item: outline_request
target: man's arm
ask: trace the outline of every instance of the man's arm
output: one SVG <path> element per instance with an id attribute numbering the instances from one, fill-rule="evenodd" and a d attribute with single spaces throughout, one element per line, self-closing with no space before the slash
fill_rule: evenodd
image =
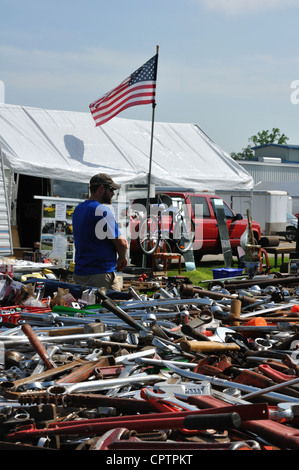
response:
<path id="1" fill-rule="evenodd" d="M 128 243 L 126 239 L 122 236 L 120 236 L 117 238 L 112 240 L 116 249 L 118 256 L 116 269 L 119 271 L 123 271 L 127 265 L 127 257 Z"/>

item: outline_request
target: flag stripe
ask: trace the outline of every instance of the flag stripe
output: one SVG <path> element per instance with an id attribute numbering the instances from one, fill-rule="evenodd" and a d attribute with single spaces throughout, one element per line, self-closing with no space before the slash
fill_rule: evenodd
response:
<path id="1" fill-rule="evenodd" d="M 110 119 L 125 109 L 132 106 L 145 104 L 149 104 L 153 102 L 155 94 L 155 86 L 152 86 L 152 91 L 148 92 L 128 92 L 124 94 L 118 99 L 113 101 L 108 105 L 100 106 L 95 109 L 91 109 L 92 115 L 96 123 L 96 125 L 100 125 L 108 121 L 107 117 L 110 115 Z"/>
<path id="2" fill-rule="evenodd" d="M 115 110 L 127 101 L 134 100 L 138 97 L 145 97 L 151 103 L 153 99 L 155 85 L 151 85 L 149 90 L 143 92 L 144 88 L 137 87 L 134 92 L 127 92 L 118 97 L 106 105 L 90 109 L 94 118 L 98 118 L 103 115 Z"/>
<path id="3" fill-rule="evenodd" d="M 117 115 L 121 112 L 128 108 L 132 107 L 136 105 L 150 104 L 153 101 L 143 102 L 145 101 L 140 102 L 132 102 L 128 103 L 113 113 L 100 120 L 95 120 L 97 124 L 97 126 L 101 125 L 105 123 Z"/>
<path id="4" fill-rule="evenodd" d="M 147 95 L 145 94 L 137 94 L 133 96 L 130 97 L 130 99 L 126 99 L 119 102 L 115 106 L 111 107 L 110 107 L 106 110 L 101 112 L 97 111 L 92 111 L 93 118 L 97 120 L 107 116 L 115 111 L 119 110 L 118 113 L 122 109 L 125 104 L 133 103 L 132 104 L 132 105 L 137 104 L 148 104 L 152 103 L 152 93 L 148 93 Z"/>
<path id="5" fill-rule="evenodd" d="M 132 106 L 154 103 L 155 101 L 157 67 L 157 55 L 152 58 L 136 71 L 127 78 L 119 85 L 103 96 L 89 105 L 92 116 L 97 126 L 103 124 L 124 110 Z"/>
<path id="6" fill-rule="evenodd" d="M 111 98 L 121 92 L 126 88 L 127 88 L 130 78 L 130 77 L 124 81 L 116 88 L 105 94 L 104 96 L 92 103 L 91 103 L 90 107 L 95 107 L 97 106 L 104 101 L 105 101 Z"/>
<path id="7" fill-rule="evenodd" d="M 91 110 L 96 110 L 100 108 L 105 109 L 111 106 L 118 101 L 124 97 L 131 94 L 140 93 L 141 90 L 144 90 L 144 93 L 148 93 L 149 90 L 153 90 L 156 87 L 155 82 L 144 82 L 144 84 L 142 85 L 135 85 L 130 87 L 130 89 L 127 87 L 114 94 L 112 97 L 106 98 L 104 102 L 99 103 L 99 101 L 95 104 L 91 104 L 90 106 Z M 103 103 L 105 104 L 100 104 Z"/>
<path id="8" fill-rule="evenodd" d="M 153 101 L 151 100 L 146 99 L 146 97 L 143 97 L 143 99 L 140 99 L 140 97 L 136 97 L 135 99 L 133 98 L 128 101 L 123 101 L 121 105 L 115 108 L 109 110 L 109 112 L 103 113 L 97 116 L 93 115 L 94 119 L 98 122 L 102 122 L 104 119 L 106 122 L 108 117 L 110 119 L 125 109 L 132 106 L 145 104 L 149 104 Z"/>

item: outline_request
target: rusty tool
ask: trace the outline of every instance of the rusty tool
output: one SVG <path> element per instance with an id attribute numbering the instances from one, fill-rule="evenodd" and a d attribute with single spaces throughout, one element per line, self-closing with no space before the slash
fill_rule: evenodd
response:
<path id="1" fill-rule="evenodd" d="M 289 338 L 282 342 L 276 345 L 276 349 L 281 350 L 287 350 L 291 348 L 292 344 L 292 343 L 299 342 L 299 332 L 297 332 Z"/>
<path id="2" fill-rule="evenodd" d="M 153 464 L 161 463 L 161 460 L 172 458 L 173 463 L 179 463 L 181 459 L 183 464 L 190 463 L 189 460 L 193 455 L 188 453 L 193 451 L 214 450 L 261 450 L 259 443 L 253 440 L 240 441 L 236 442 L 203 442 L 191 442 L 187 441 L 181 442 L 170 440 L 164 441 L 158 440 L 144 440 L 137 435 L 135 431 L 130 431 L 125 428 L 117 428 L 106 432 L 103 436 L 90 439 L 87 443 L 90 445 L 89 450 L 107 450 L 116 452 L 121 450 L 132 451 L 149 451 L 154 452 L 152 459 Z M 177 452 L 182 452 L 183 449 L 186 453 L 186 456 L 178 456 Z M 81 447 L 75 450 L 86 449 L 86 440 Z M 160 457 L 159 453 L 155 455 L 155 452 L 163 452 L 164 456 Z M 177 453 L 173 456 L 172 454 L 173 450 Z M 170 463 L 168 460 L 164 463 Z"/>
<path id="3" fill-rule="evenodd" d="M 187 410 L 192 411 L 198 411 L 198 407 L 181 400 L 176 397 L 174 393 L 168 390 L 167 391 L 160 389 L 156 392 L 147 388 L 141 389 L 141 397 L 148 401 L 161 412 L 166 412 L 170 411 L 174 412 L 182 410 L 185 411 Z M 188 416 L 184 420 L 184 427 L 181 428 L 180 431 L 185 434 L 193 434 L 197 432 L 197 426 L 192 426 L 192 422 L 196 421 L 197 414 Z M 210 422 L 209 428 L 213 428 L 213 418 Z M 218 422 L 219 430 L 222 426 Z M 233 415 L 236 412 L 232 412 Z M 200 426 L 199 429 L 203 429 Z"/>
<path id="4" fill-rule="evenodd" d="M 194 381 L 199 381 L 203 380 L 208 381 L 218 387 L 231 387 L 233 386 L 238 389 L 243 391 L 248 392 L 259 395 L 264 393 L 265 397 L 276 400 L 279 400 L 279 402 L 288 401 L 298 401 L 292 397 L 282 394 L 273 391 L 271 387 L 261 390 L 251 386 L 242 384 L 219 378 L 196 373 L 186 370 L 180 367 L 176 367 L 174 364 L 164 360 L 164 365 L 170 370 L 181 376 Z M 280 389 L 283 385 L 277 383 L 276 387 Z M 249 395 L 246 395 L 242 398 L 249 398 Z M 290 383 L 286 383 L 286 385 L 291 385 Z"/>
<path id="5" fill-rule="evenodd" d="M 90 323 L 80 326 L 56 327 L 45 329 L 47 328 L 41 328 L 38 330 L 42 333 L 47 333 L 49 337 L 50 336 L 61 336 L 74 334 L 74 335 L 78 334 L 89 333 L 102 333 L 105 331 L 105 327 L 103 323 L 99 321 L 98 322 Z"/>
<path id="6" fill-rule="evenodd" d="M 25 377 L 15 381 L 6 381 L 0 382 L 0 386 L 1 392 L 6 398 L 10 398 L 12 399 L 16 398 L 21 395 L 17 391 L 18 388 L 29 383 L 33 381 L 40 381 L 61 374 L 74 368 L 76 368 L 83 364 L 85 361 L 79 358 L 71 362 L 55 368 L 49 369 L 39 374 L 32 376 Z"/>
<path id="7" fill-rule="evenodd" d="M 235 412 L 230 412 L 226 413 L 205 413 L 193 415 L 181 416 L 172 416 L 168 418 L 164 417 L 160 414 L 159 419 L 146 419 L 142 420 L 126 416 L 126 420 L 124 422 L 124 426 L 129 429 L 143 432 L 160 429 L 179 429 L 200 430 L 213 428 L 218 430 L 231 429 L 238 429 L 241 424 L 240 416 Z M 24 426 L 20 426 L 18 431 L 7 434 L 6 438 L 10 440 L 29 439 L 44 436 L 74 435 L 92 435 L 106 432 L 113 428 L 119 427 L 119 420 L 117 419 L 106 424 L 103 417 L 96 422 L 91 418 L 87 423 L 82 420 L 60 423 L 54 423 L 52 428 L 51 424 L 46 428 L 37 429 L 34 424 L 29 424 Z"/>
<path id="8" fill-rule="evenodd" d="M 22 330 L 29 340 L 34 349 L 40 357 L 45 364 L 48 369 L 51 369 L 56 367 L 56 365 L 54 361 L 49 356 L 47 351 L 29 324 L 23 324 L 22 326 Z"/>
<path id="9" fill-rule="evenodd" d="M 55 395 L 51 395 L 46 392 L 42 394 L 38 393 L 27 392 L 21 394 L 19 400 L 20 405 L 29 404 L 53 403 L 57 405 L 64 405 L 71 408 L 76 407 L 80 408 L 84 407 L 88 408 L 107 407 L 115 408 L 120 413 L 124 413 L 128 414 L 156 412 L 156 408 L 152 404 L 147 401 L 130 397 L 131 398 L 117 397 L 112 397 L 96 393 L 97 394 L 79 394 Z"/>
<path id="10" fill-rule="evenodd" d="M 231 406 L 223 403 L 216 410 L 213 404 L 209 409 L 201 409 L 197 411 L 188 411 L 157 413 L 138 414 L 140 415 L 90 419 L 75 421 L 67 421 L 50 423 L 48 427 L 39 429 L 33 424 L 19 427 L 19 430 L 7 434 L 6 438 L 10 440 L 29 439 L 44 436 L 66 435 L 70 434 L 81 435 L 92 435 L 106 432 L 113 428 L 124 426 L 128 429 L 139 431 L 146 431 L 156 429 L 180 429 L 185 426 L 184 419 L 189 416 L 221 415 L 226 414 L 237 413 L 242 421 L 247 420 L 249 415 L 254 420 L 263 420 L 269 416 L 269 409 L 266 404 L 244 405 Z M 211 420 L 207 427 L 211 428 Z M 217 426 L 216 421 L 212 426 Z"/>
<path id="11" fill-rule="evenodd" d="M 277 370 L 273 368 L 268 364 L 262 364 L 258 366 L 258 370 L 263 374 L 264 374 L 272 379 L 276 382 L 279 383 L 283 383 L 290 380 L 294 379 L 298 376 L 294 375 L 289 375 Z"/>
<path id="12" fill-rule="evenodd" d="M 286 354 L 282 356 L 281 361 L 285 364 L 290 368 L 294 370 L 297 377 L 298 375 L 299 377 L 299 366 L 297 362 L 288 354 Z"/>
<path id="13" fill-rule="evenodd" d="M 273 278 L 259 279 L 258 282 L 259 286 L 263 287 L 271 285 L 299 284 L 299 276 L 287 276 L 285 277 Z M 240 289 L 249 288 L 257 283 L 257 279 L 243 280 L 236 281 L 232 279 L 233 280 L 227 280 L 223 283 L 228 290 L 233 290 Z"/>
<path id="14" fill-rule="evenodd" d="M 242 305 L 249 305 L 257 302 L 256 298 L 242 295 L 238 295 L 228 294 L 220 292 L 207 290 L 195 287 L 195 286 L 187 284 L 182 284 L 180 289 L 180 293 L 188 297 L 192 297 L 196 294 L 202 297 L 208 297 L 214 300 L 220 300 L 224 299 L 237 300 L 241 301 Z"/>
<path id="15" fill-rule="evenodd" d="M 102 306 L 113 313 L 119 318 L 132 327 L 138 331 L 143 331 L 149 334 L 149 330 L 139 323 L 131 316 L 122 309 L 111 299 L 99 290 L 98 290 L 96 294 L 101 301 Z"/>
<path id="16" fill-rule="evenodd" d="M 295 376 L 297 377 L 288 381 L 284 381 L 284 382 L 278 384 L 272 385 L 264 389 L 258 391 L 254 391 L 242 397 L 245 399 L 252 398 L 259 396 L 264 395 L 265 395 L 274 391 L 297 384 L 298 384 L 299 380 L 299 377 Z"/>
<path id="17" fill-rule="evenodd" d="M 94 374 L 95 370 L 99 367 L 108 364 L 109 360 L 107 356 L 99 359 L 95 361 L 88 361 L 87 363 L 83 364 L 77 368 L 69 374 L 57 380 L 55 384 L 66 383 L 77 383 L 86 380 Z M 111 365 L 112 363 L 112 355 L 111 358 Z"/>
<path id="18" fill-rule="evenodd" d="M 183 325 L 181 328 L 182 333 L 198 341 L 205 341 L 209 342 L 210 340 L 210 338 L 197 330 L 187 323 L 188 324 Z"/>
<path id="19" fill-rule="evenodd" d="M 174 394 L 169 391 L 161 390 L 155 391 L 149 388 L 143 388 L 140 393 L 140 397 L 148 401 L 155 407 L 160 411 L 164 412 L 165 411 L 173 411 L 188 410 L 190 411 L 199 409 L 195 406 L 191 405 L 176 398 Z"/>
<path id="20" fill-rule="evenodd" d="M 263 369 L 260 369 L 260 365 L 258 368 L 259 372 L 252 370 L 243 369 L 239 375 L 233 379 L 233 383 L 240 383 L 245 385 L 249 385 L 263 389 L 276 385 L 278 381 L 277 377 L 282 378 L 279 372 L 272 369 L 272 374 L 263 374 Z M 290 397 L 293 397 L 298 400 L 299 394 L 296 390 L 290 387 L 285 386 L 281 390 L 282 393 Z M 279 397 L 274 401 L 272 397 L 271 401 L 280 402 Z"/>
<path id="21" fill-rule="evenodd" d="M 249 419 L 241 422 L 240 430 L 252 432 L 261 438 L 266 440 L 273 445 L 283 449 L 299 450 L 299 430 L 293 427 L 284 425 L 284 424 L 276 422 L 268 418 L 259 420 L 250 417 Z M 213 407 L 220 410 L 224 403 L 220 400 L 211 396 L 198 396 L 196 399 L 196 405 L 204 409 L 209 409 Z M 194 398 L 190 397 L 190 402 L 191 404 Z"/>

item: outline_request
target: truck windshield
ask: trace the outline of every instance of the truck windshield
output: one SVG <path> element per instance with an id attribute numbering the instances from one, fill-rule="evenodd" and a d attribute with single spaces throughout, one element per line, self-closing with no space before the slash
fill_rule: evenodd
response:
<path id="1" fill-rule="evenodd" d="M 234 216 L 234 214 L 227 204 L 223 200 L 223 204 L 225 216 L 228 219 L 232 219 Z M 211 198 L 211 201 L 213 208 L 215 214 L 215 209 L 214 200 L 217 198 Z"/>

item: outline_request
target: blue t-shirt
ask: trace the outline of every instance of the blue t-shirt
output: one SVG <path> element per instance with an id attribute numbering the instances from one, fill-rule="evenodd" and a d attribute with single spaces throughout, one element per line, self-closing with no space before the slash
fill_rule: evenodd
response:
<path id="1" fill-rule="evenodd" d="M 116 266 L 117 254 L 112 240 L 121 235 L 112 212 L 108 207 L 93 200 L 86 200 L 78 205 L 73 214 L 73 231 L 75 246 L 75 274 L 82 276 L 94 274 L 111 272 L 115 270 Z"/>

